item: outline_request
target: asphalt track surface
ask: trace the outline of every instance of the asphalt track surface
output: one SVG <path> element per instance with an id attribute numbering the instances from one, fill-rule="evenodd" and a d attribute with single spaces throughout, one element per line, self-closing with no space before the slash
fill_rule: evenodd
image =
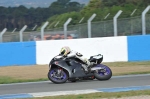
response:
<path id="1" fill-rule="evenodd" d="M 150 74 L 145 74 L 147 75 L 138 75 L 120 76 L 114 76 L 109 80 L 105 81 L 91 80 L 82 81 L 78 81 L 74 83 L 69 82 L 62 84 L 55 84 L 49 81 L 39 82 L 24 83 L 10 84 L 0 84 L 0 95 L 9 94 L 14 94 L 29 93 L 46 92 L 62 91 L 79 90 L 91 89 L 104 88 L 109 88 L 122 87 L 137 86 L 150 85 Z"/>

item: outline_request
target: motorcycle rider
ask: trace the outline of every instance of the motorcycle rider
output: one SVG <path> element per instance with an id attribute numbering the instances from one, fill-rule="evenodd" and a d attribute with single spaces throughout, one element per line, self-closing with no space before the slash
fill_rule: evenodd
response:
<path id="1" fill-rule="evenodd" d="M 78 52 L 72 50 L 67 46 L 63 46 L 65 47 L 62 47 L 60 51 L 60 55 L 62 55 L 62 56 L 70 58 L 71 57 L 75 57 L 82 61 L 84 64 L 82 64 L 82 67 L 86 70 L 84 71 L 88 72 L 88 68 L 94 64 L 88 60 L 88 59 L 83 57 L 83 55 Z"/>

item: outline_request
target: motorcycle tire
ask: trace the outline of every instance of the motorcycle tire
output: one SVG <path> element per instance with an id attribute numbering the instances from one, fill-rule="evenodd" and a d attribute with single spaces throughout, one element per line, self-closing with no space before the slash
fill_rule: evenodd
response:
<path id="1" fill-rule="evenodd" d="M 100 64 L 97 66 L 101 66 L 101 67 L 106 69 L 106 70 L 105 74 L 107 72 L 107 75 L 106 75 L 103 73 L 95 71 L 94 72 L 95 78 L 99 80 L 109 80 L 112 76 L 112 71 L 111 70 L 108 66 Z"/>
<path id="2" fill-rule="evenodd" d="M 49 80 L 56 84 L 59 84 L 64 83 L 68 80 L 68 76 L 66 72 L 62 70 L 62 72 L 61 72 L 63 76 L 62 79 L 59 79 L 52 76 L 53 73 L 57 71 L 57 68 L 51 68 L 53 69 L 49 70 L 48 75 Z"/>

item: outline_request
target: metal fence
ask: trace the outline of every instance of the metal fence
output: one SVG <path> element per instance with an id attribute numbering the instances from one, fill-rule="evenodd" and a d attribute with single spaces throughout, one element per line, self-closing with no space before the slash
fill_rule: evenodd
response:
<path id="1" fill-rule="evenodd" d="M 141 16 L 136 16 L 138 17 L 133 17 L 121 19 L 118 19 L 117 22 L 118 27 L 117 28 L 118 32 L 118 36 L 138 35 L 142 35 L 142 20 Z M 114 29 L 113 20 L 109 20 L 105 21 L 93 22 L 91 24 L 91 37 L 105 37 L 114 36 Z M 67 31 L 67 35 L 69 35 L 73 37 L 74 38 L 88 38 L 88 25 L 87 23 L 85 24 L 81 24 L 70 26 L 68 26 Z M 24 32 L 23 35 L 23 41 L 26 41 L 41 40 L 41 31 L 31 31 L 29 32 Z M 7 32 L 1 37 L 3 38 L 3 42 L 19 42 L 20 40 L 19 32 L 13 32 L 15 33 Z M 52 36 L 53 35 L 60 34 L 64 35 L 64 28 L 54 28 L 56 29 L 46 30 L 44 32 L 44 40 L 49 40 L 53 39 L 50 35 Z M 150 15 L 146 15 L 146 34 L 150 34 Z M 54 39 L 62 39 L 64 38 L 55 38 Z M 48 38 L 50 39 L 47 39 Z"/>

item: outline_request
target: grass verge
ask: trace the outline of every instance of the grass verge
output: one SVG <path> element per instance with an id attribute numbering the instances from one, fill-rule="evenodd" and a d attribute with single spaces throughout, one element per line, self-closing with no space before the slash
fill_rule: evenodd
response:
<path id="1" fill-rule="evenodd" d="M 106 93 L 100 93 L 102 92 L 98 93 L 85 94 L 77 95 L 73 95 L 59 96 L 52 96 L 48 97 L 36 98 L 31 98 L 34 99 L 100 99 L 105 98 L 110 99 L 114 98 L 112 99 L 116 98 L 114 99 L 124 97 L 138 96 L 142 96 L 143 98 L 141 99 L 147 99 L 149 98 L 144 98 L 145 96 L 149 96 L 150 99 L 150 90 L 142 90 L 140 91 L 134 91 L 120 92 Z M 129 98 L 123 98 L 126 99 L 131 99 Z M 137 98 L 140 99 L 142 98 Z"/>
<path id="2" fill-rule="evenodd" d="M 28 82 L 32 82 L 43 81 L 47 81 L 48 79 L 47 78 L 35 79 L 17 79 L 10 77 L 0 77 L 0 84 L 4 84 L 17 83 Z"/>
<path id="3" fill-rule="evenodd" d="M 36 65 L 32 66 L 14 66 L 0 67 L 0 84 L 16 83 L 27 82 L 29 82 L 44 81 L 48 80 L 47 75 L 49 69 L 48 65 Z M 102 64 L 108 65 L 112 70 L 113 74 L 113 76 L 123 75 L 140 74 L 150 74 L 150 61 L 146 61 L 144 62 L 119 62 L 105 63 Z"/>

